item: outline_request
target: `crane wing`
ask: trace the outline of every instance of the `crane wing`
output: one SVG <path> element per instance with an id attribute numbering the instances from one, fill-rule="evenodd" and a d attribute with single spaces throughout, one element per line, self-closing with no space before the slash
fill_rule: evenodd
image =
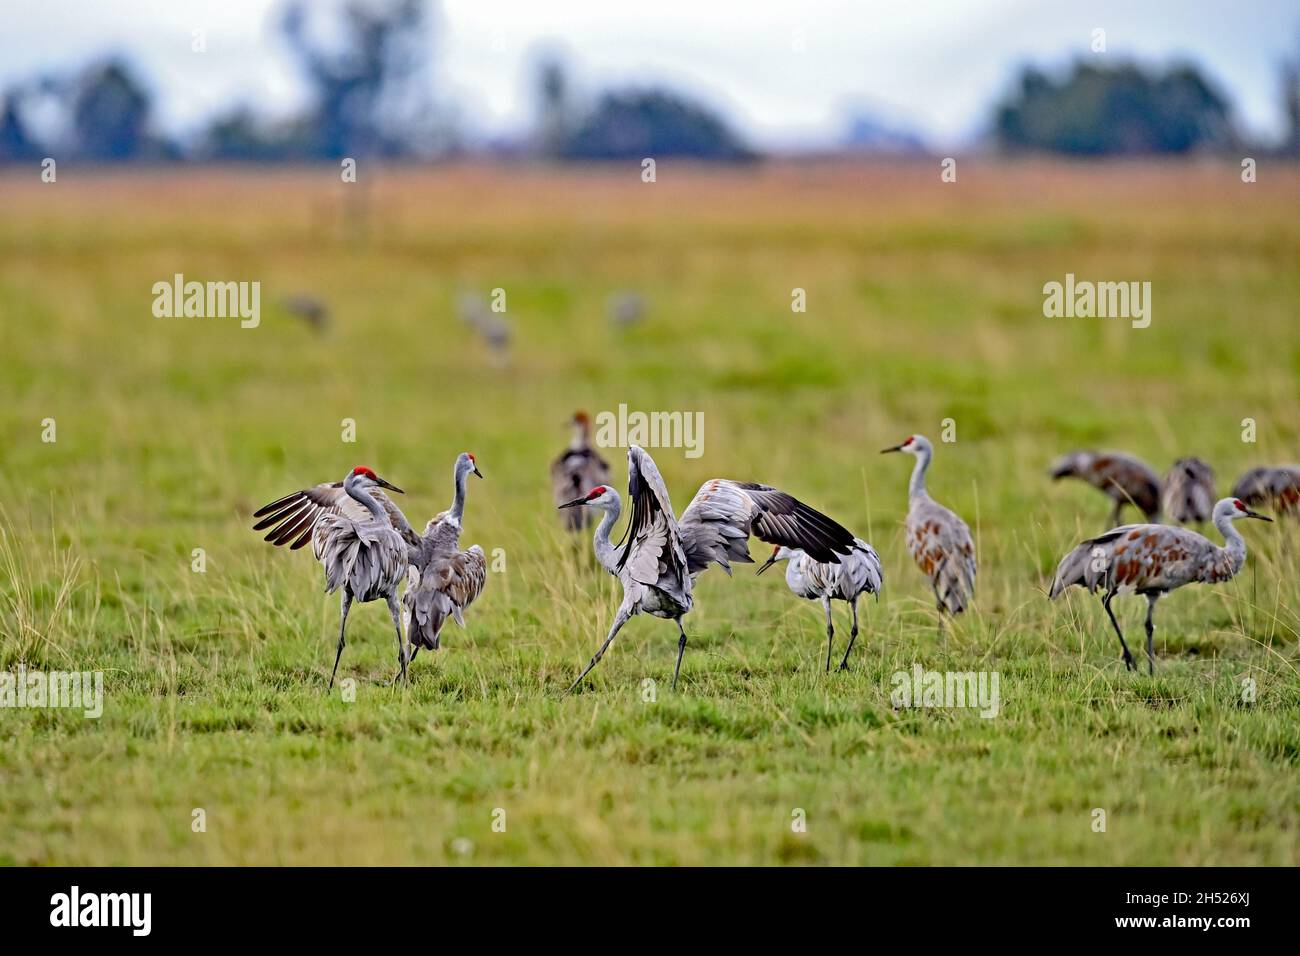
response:
<path id="1" fill-rule="evenodd" d="M 407 613 L 407 636 L 412 645 L 434 650 L 440 645 L 440 632 L 449 615 L 464 627 L 463 611 L 484 591 L 487 570 L 485 556 L 481 547 L 474 545 L 466 551 L 436 557 L 417 574 L 415 568 L 410 571 L 410 582 L 403 598 Z"/>
<path id="2" fill-rule="evenodd" d="M 260 519 L 252 528 L 256 531 L 269 530 L 264 539 L 278 547 L 291 541 L 290 550 L 300 549 L 310 540 L 315 527 L 324 514 L 334 514 L 359 522 L 371 520 L 372 516 L 364 506 L 346 493 L 341 482 L 319 484 L 283 497 L 260 508 L 252 517 Z M 380 490 L 372 488 L 371 493 L 384 509 L 392 526 L 410 546 L 418 547 L 420 540 L 399 508 Z"/>
<path id="3" fill-rule="evenodd" d="M 659 589 L 678 599 L 685 599 L 689 594 L 689 573 L 678 525 L 665 484 L 652 458 L 639 446 L 631 445 L 628 452 L 629 474 L 629 495 L 632 505 L 632 515 L 625 533 L 625 542 L 615 567 L 615 573 L 627 572 L 633 580 Z"/>
<path id="4" fill-rule="evenodd" d="M 765 542 L 802 550 L 816 562 L 839 563 L 839 555 L 848 554 L 854 546 L 854 535 L 835 521 L 784 492 L 762 484 L 713 479 L 704 483 L 684 513 L 681 522 L 681 534 L 692 574 L 702 572 L 711 563 L 717 563 L 730 575 L 730 561 L 751 562 L 748 550 L 748 538 L 752 535 Z"/>

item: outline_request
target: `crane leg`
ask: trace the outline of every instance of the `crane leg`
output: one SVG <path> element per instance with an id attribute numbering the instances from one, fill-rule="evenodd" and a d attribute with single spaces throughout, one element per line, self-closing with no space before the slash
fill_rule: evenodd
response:
<path id="1" fill-rule="evenodd" d="M 1123 499 L 1119 500 L 1116 500 L 1111 519 L 1111 527 L 1119 527 L 1121 521 L 1120 517 L 1123 505 Z"/>
<path id="2" fill-rule="evenodd" d="M 336 657 L 327 692 L 332 688 L 345 644 L 345 634 L 346 622 L 352 600 L 352 594 L 345 588 L 341 597 L 340 616 L 340 629 Z"/>
<path id="3" fill-rule="evenodd" d="M 672 689 L 675 690 L 687 642 L 687 638 L 680 617 L 675 619 L 679 629 L 680 637 L 678 645 L 678 653 L 672 685 Z"/>
<path id="4" fill-rule="evenodd" d="M 858 617 L 857 598 L 855 597 L 851 600 L 852 618 L 852 623 L 850 635 L 850 640 L 843 659 L 838 669 L 840 671 L 845 671 L 849 670 L 847 662 L 851 651 L 859 631 Z"/>
<path id="5" fill-rule="evenodd" d="M 1154 676 L 1154 648 L 1153 644 L 1154 632 L 1153 612 L 1158 597 L 1154 595 L 1148 595 L 1148 610 L 1145 623 L 1145 627 L 1147 639 L 1147 649 L 1149 668 L 1149 674 Z"/>
<path id="6" fill-rule="evenodd" d="M 1124 639 L 1123 634 L 1111 608 L 1111 602 L 1117 592 L 1109 591 L 1103 599 L 1103 605 L 1120 640 L 1123 651 L 1123 658 L 1127 669 L 1132 670 L 1136 669 L 1130 652 Z"/>
<path id="7" fill-rule="evenodd" d="M 407 650 L 403 636 L 399 609 L 395 593 L 389 593 L 386 597 L 388 607 L 395 627 L 397 643 L 400 678 L 404 683 L 408 683 L 407 656 Z"/>
<path id="8" fill-rule="evenodd" d="M 832 653 L 834 631 L 833 626 L 833 618 L 831 601 L 829 596 L 823 596 L 823 601 L 826 618 L 826 627 L 828 642 L 825 672 L 829 673 L 830 664 Z"/>
<path id="9" fill-rule="evenodd" d="M 631 613 L 626 608 L 620 607 L 613 625 L 605 641 L 589 663 L 586 668 L 572 684 L 566 693 L 572 693 L 587 675 L 592 670 L 602 657 L 623 625 L 630 619 Z"/>

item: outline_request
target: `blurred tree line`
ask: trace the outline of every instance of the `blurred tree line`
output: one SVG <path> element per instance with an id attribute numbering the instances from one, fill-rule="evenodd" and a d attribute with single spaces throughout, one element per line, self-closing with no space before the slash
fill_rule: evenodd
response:
<path id="1" fill-rule="evenodd" d="M 286 0 L 275 24 L 311 92 L 309 107 L 287 120 L 271 121 L 244 104 L 214 118 L 197 138 L 181 145 L 160 133 L 154 121 L 152 93 L 124 57 L 110 57 L 70 75 L 41 76 L 0 91 L 0 162 L 33 160 L 48 155 L 68 155 L 94 162 L 196 160 L 307 161 L 369 156 L 422 160 L 466 151 L 451 106 L 435 99 L 435 21 L 425 0 Z M 1191 64 L 1153 71 L 1130 63 L 1104 68 L 1080 62 L 1057 80 L 1035 67 L 1025 67 L 1009 95 L 993 109 L 993 139 L 1002 149 L 1096 156 L 1222 151 L 1240 148 L 1229 101 Z M 530 139 L 497 151 L 559 161 L 678 156 L 737 162 L 756 155 L 716 111 L 686 96 L 659 87 L 608 91 L 579 103 L 561 61 L 552 57 L 541 61 L 535 77 L 537 124 Z M 1300 52 L 1280 70 L 1282 102 L 1289 125 L 1281 151 L 1300 155 Z"/>

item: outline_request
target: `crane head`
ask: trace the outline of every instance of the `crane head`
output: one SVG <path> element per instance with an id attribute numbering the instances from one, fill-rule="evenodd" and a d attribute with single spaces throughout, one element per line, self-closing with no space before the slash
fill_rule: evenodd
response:
<path id="1" fill-rule="evenodd" d="M 455 477 L 458 482 L 463 475 L 473 474 L 480 478 L 484 477 L 478 467 L 476 461 L 474 454 L 467 452 L 462 452 L 457 459 L 455 467 Z"/>
<path id="2" fill-rule="evenodd" d="M 793 549 L 779 545 L 775 545 L 771 556 L 758 569 L 756 574 L 760 575 L 775 563 L 782 560 L 787 560 L 795 556 L 797 552 Z"/>
<path id="3" fill-rule="evenodd" d="M 882 450 L 881 453 L 902 452 L 910 454 L 918 454 L 925 450 L 930 448 L 930 442 L 923 436 L 917 435 L 913 435 L 908 437 L 902 442 L 896 445 Z"/>
<path id="4" fill-rule="evenodd" d="M 404 493 L 401 489 L 380 477 L 371 469 L 365 466 L 356 466 L 349 476 L 348 480 L 363 487 L 381 487 L 399 493 Z"/>
<path id="5" fill-rule="evenodd" d="M 585 495 L 559 505 L 558 510 L 587 505 L 600 507 L 611 504 L 617 497 L 616 493 L 609 486 L 601 485 L 593 488 Z"/>
<path id="6" fill-rule="evenodd" d="M 1272 522 L 1273 519 L 1249 509 L 1240 499 L 1221 499 L 1215 510 L 1216 519 L 1220 512 L 1224 512 L 1226 517 L 1234 520 L 1241 518 L 1252 518 Z"/>

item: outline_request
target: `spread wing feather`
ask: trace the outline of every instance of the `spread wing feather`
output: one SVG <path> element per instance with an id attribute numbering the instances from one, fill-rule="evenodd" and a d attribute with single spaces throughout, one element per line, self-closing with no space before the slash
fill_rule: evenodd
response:
<path id="1" fill-rule="evenodd" d="M 632 505 L 632 513 L 615 570 L 619 575 L 626 569 L 632 579 L 644 585 L 655 587 L 682 603 L 689 605 L 690 581 L 687 560 L 678 525 L 665 484 L 652 458 L 639 446 L 631 445 L 628 452 L 629 474 L 629 495 Z"/>
<path id="2" fill-rule="evenodd" d="M 358 523 L 372 520 L 372 515 L 364 506 L 346 493 L 341 482 L 321 484 L 292 493 L 262 507 L 252 517 L 259 519 L 252 529 L 256 531 L 269 530 L 264 539 L 277 547 L 290 542 L 290 550 L 298 550 L 311 540 L 313 531 L 324 515 L 331 514 L 347 518 Z M 390 523 L 408 545 L 418 547 L 419 539 L 404 515 L 388 496 L 378 489 L 371 489 L 371 493 L 384 509 Z"/>
<path id="3" fill-rule="evenodd" d="M 747 541 L 751 535 L 765 542 L 801 550 L 817 562 L 836 563 L 854 547 L 854 535 L 835 521 L 784 492 L 762 484 L 712 478 L 703 484 L 682 516 L 681 533 L 691 573 L 698 574 L 714 562 L 731 574 L 730 562 L 751 562 Z"/>

